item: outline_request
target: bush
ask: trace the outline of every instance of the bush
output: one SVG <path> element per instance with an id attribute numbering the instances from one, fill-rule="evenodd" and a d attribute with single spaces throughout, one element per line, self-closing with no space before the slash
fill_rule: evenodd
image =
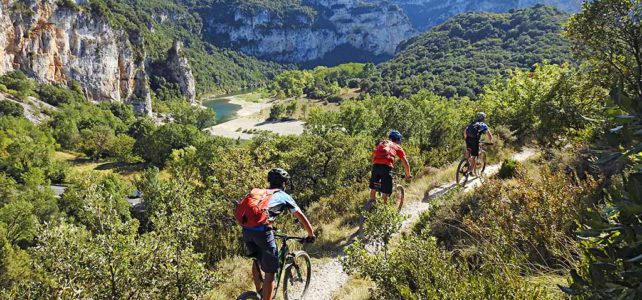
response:
<path id="1" fill-rule="evenodd" d="M 543 289 L 521 278 L 518 270 L 508 264 L 491 262 L 475 270 L 464 263 L 450 263 L 457 261 L 456 257 L 438 247 L 434 239 L 423 239 L 415 237 L 410 237 L 401 241 L 398 247 L 391 251 L 388 255 L 376 254 L 370 254 L 366 251 L 361 243 L 357 241 L 345 249 L 346 257 L 342 259 L 343 266 L 348 274 L 359 274 L 370 277 L 377 285 L 374 296 L 378 299 L 503 299 L 507 297 L 513 299 L 549 299 Z"/>
<path id="2" fill-rule="evenodd" d="M 576 251 L 575 244 L 570 234 L 576 227 L 576 220 L 580 217 L 583 210 L 595 201 L 595 193 L 598 182 L 589 178 L 585 181 L 578 181 L 572 174 L 554 173 L 546 167 L 541 167 L 538 175 L 506 181 L 494 180 L 478 189 L 474 195 L 465 196 L 460 204 L 455 204 L 449 209 L 452 213 L 434 220 L 429 233 L 450 249 L 464 249 L 471 248 L 484 249 L 489 245 L 489 241 L 496 241 L 491 248 L 502 258 L 519 258 L 528 262 L 528 266 L 534 270 L 541 266 L 555 268 L 568 265 Z"/>
<path id="3" fill-rule="evenodd" d="M 6 100 L 0 100 L 0 117 L 5 116 L 19 117 L 23 117 L 24 115 L 24 109 L 21 104 L 16 103 Z"/>
<path id="4" fill-rule="evenodd" d="M 513 159 L 506 159 L 502 164 L 497 176 L 502 179 L 507 179 L 517 177 L 519 176 L 521 167 L 521 163 Z"/>
<path id="5" fill-rule="evenodd" d="M 85 100 L 84 96 L 80 93 L 76 91 L 68 89 L 67 87 L 60 86 L 52 84 L 40 84 L 37 89 L 36 92 L 40 100 L 54 106 L 59 106 L 64 104 L 73 103 L 77 103 L 84 102 Z"/>
<path id="6" fill-rule="evenodd" d="M 286 113 L 286 109 L 287 109 L 285 104 L 278 102 L 280 103 L 276 103 L 271 107 L 270 112 L 269 119 L 272 120 L 279 120 L 283 119 Z"/>
<path id="7" fill-rule="evenodd" d="M 363 224 L 363 235 L 365 239 L 379 249 L 387 249 L 388 244 L 393 236 L 395 234 L 400 230 L 404 218 L 397 210 L 397 208 L 392 205 L 383 205 L 382 203 L 377 205 L 370 211 L 364 213 L 365 220 Z"/>
<path id="8" fill-rule="evenodd" d="M 18 98 L 24 100 L 29 96 L 33 95 L 33 90 L 35 83 L 26 76 L 23 72 L 19 71 L 15 71 L 6 75 L 0 76 L 0 83 L 9 89 L 9 93 Z"/>

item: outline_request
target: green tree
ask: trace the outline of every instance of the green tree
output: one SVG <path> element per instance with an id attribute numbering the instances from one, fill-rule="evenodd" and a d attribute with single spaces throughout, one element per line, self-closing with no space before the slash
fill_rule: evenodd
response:
<path id="1" fill-rule="evenodd" d="M 574 44 L 573 49 L 577 55 L 607 72 L 610 76 L 604 77 L 612 79 L 610 83 L 617 87 L 624 97 L 618 99 L 618 104 L 635 109 L 638 113 L 642 113 L 642 7 L 638 1 L 626 0 L 598 0 L 584 2 L 582 11 L 571 17 L 567 27 L 567 35 Z"/>
<path id="2" fill-rule="evenodd" d="M 20 104 L 16 103 L 6 100 L 2 101 L 0 101 L 0 117 L 2 116 L 23 117 L 24 115 L 24 109 Z"/>
<path id="3" fill-rule="evenodd" d="M 7 173 L 15 179 L 19 181 L 23 180 L 22 176 L 34 168 L 39 168 L 43 170 L 48 174 L 54 173 L 55 164 L 53 163 L 54 141 L 48 132 L 40 129 L 26 119 L 22 118 L 6 117 L 0 117 L 0 170 Z"/>

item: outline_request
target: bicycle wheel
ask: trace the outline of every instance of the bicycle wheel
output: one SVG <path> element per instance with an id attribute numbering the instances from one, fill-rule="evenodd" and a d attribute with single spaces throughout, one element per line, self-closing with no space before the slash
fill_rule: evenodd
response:
<path id="1" fill-rule="evenodd" d="M 484 173 L 486 166 L 486 155 L 485 151 L 481 151 L 477 159 L 477 165 L 476 167 L 478 171 L 479 177 L 481 177 L 485 174 Z"/>
<path id="2" fill-rule="evenodd" d="M 256 292 L 252 291 L 248 291 L 246 292 L 245 292 L 236 298 L 236 300 L 259 300 L 261 299 L 259 295 Z"/>
<path id="3" fill-rule="evenodd" d="M 303 299 L 309 286 L 311 278 L 311 261 L 309 255 L 304 251 L 296 251 L 292 260 L 292 261 L 285 269 L 285 274 L 283 291 L 285 300 L 298 300 Z"/>
<path id="4" fill-rule="evenodd" d="M 398 210 L 400 212 L 402 208 L 404 203 L 405 195 L 405 190 L 403 186 L 399 185 L 395 185 L 395 188 L 393 192 L 392 197 L 393 203 Z"/>
<path id="5" fill-rule="evenodd" d="M 456 184 L 461 186 L 464 187 L 468 180 L 469 174 L 470 165 L 467 159 L 463 158 L 460 162 L 457 169 L 456 178 Z"/>

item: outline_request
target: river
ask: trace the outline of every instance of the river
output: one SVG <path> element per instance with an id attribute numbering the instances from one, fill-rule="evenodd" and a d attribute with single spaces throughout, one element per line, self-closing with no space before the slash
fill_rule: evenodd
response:
<path id="1" fill-rule="evenodd" d="M 217 124 L 223 123 L 231 120 L 235 118 L 237 113 L 242 107 L 241 105 L 230 103 L 230 97 L 253 93 L 256 89 L 249 89 L 247 90 L 243 90 L 233 93 L 224 95 L 214 96 L 210 98 L 207 98 L 202 101 L 202 105 L 214 111 L 216 114 L 215 120 Z"/>

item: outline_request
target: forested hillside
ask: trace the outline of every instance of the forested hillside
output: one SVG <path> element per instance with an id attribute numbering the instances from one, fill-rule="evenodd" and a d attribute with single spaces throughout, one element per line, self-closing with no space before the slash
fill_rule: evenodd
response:
<path id="1" fill-rule="evenodd" d="M 244 291 L 255 289 L 250 277 L 252 266 L 233 215 L 237 201 L 253 188 L 266 186 L 267 171 L 280 166 L 292 175 L 287 191 L 310 219 L 317 235 L 315 244 L 290 243 L 294 249 L 305 249 L 312 258 L 312 289 L 324 289 L 336 299 L 642 299 L 642 52 L 642 13 L 639 1 L 596 0 L 585 3 L 582 11 L 570 17 L 553 8 L 538 7 L 501 14 L 476 13 L 463 15 L 408 43 L 394 60 L 383 65 L 353 64 L 281 72 L 269 85 L 272 105 L 305 103 L 305 131 L 299 135 L 280 135 L 262 131 L 246 141 L 217 137 L 204 130 L 212 119 L 212 112 L 176 99 L 178 87 L 159 78 L 150 80 L 168 117 L 161 120 L 135 113 L 131 106 L 117 101 L 93 103 L 80 84 L 71 81 L 69 87 L 36 81 L 18 70 L 0 76 L 0 299 L 233 299 Z M 74 1 L 57 1 L 68 8 L 57 16 L 80 16 L 77 10 L 103 16 L 142 49 L 162 45 L 147 52 L 151 67 L 178 53 L 166 52 L 176 37 L 183 41 L 192 60 L 214 49 L 198 39 L 199 18 L 172 4 L 154 0 L 126 1 L 97 0 L 79 8 Z M 393 129 L 400 130 L 414 179 L 406 183 L 407 207 L 425 207 L 424 213 L 408 221 L 396 208 L 378 202 L 370 212 L 362 209 L 368 197 L 372 149 Z M 480 178 L 478 187 L 460 188 L 451 183 L 464 146 L 462 133 L 478 111 L 485 111 L 496 143 L 486 146 L 489 162 L 499 170 L 496 175 Z M 208 59 L 231 59 L 234 67 L 264 76 L 262 66 L 277 68 L 236 53 L 202 59 L 202 64 L 217 63 Z M 284 234 L 304 235 L 297 221 L 284 213 L 275 223 Z M 247 1 L 280 12 L 289 2 Z M 509 158 L 526 147 L 532 150 L 531 159 L 521 162 Z M 337 274 L 348 278 L 339 286 L 321 286 Z M 48 35 L 53 26 L 36 22 L 40 38 Z M 81 39 L 92 54 L 109 52 Z M 20 18 L 29 18 L 29 7 L 15 5 Z M 196 7 L 204 2 L 185 0 L 182 4 Z M 272 122 L 259 113 L 255 122 Z M 341 97 L 346 89 L 355 97 Z"/>
<path id="2" fill-rule="evenodd" d="M 370 93 L 403 96 L 411 95 L 422 89 L 426 89 L 447 97 L 466 96 L 475 99 L 483 91 L 483 87 L 498 75 L 514 68 L 530 69 L 537 62 L 562 63 L 571 61 L 569 42 L 562 35 L 562 25 L 569 15 L 551 7 L 537 6 L 533 8 L 513 11 L 509 13 L 466 13 L 453 18 L 425 33 L 402 44 L 394 59 L 379 65 L 377 74 L 363 81 L 361 85 L 363 90 Z"/>
<path id="3" fill-rule="evenodd" d="M 512 9 L 520 9 L 530 7 L 538 4 L 542 4 L 556 7 L 561 10 L 574 13 L 581 9 L 582 0 L 513 0 L 509 1 L 503 0 L 393 0 L 393 2 L 399 5 L 409 17 L 414 26 L 418 29 L 424 31 L 442 23 L 448 19 L 456 15 L 461 13 L 477 11 L 490 12 L 506 12 Z"/>

